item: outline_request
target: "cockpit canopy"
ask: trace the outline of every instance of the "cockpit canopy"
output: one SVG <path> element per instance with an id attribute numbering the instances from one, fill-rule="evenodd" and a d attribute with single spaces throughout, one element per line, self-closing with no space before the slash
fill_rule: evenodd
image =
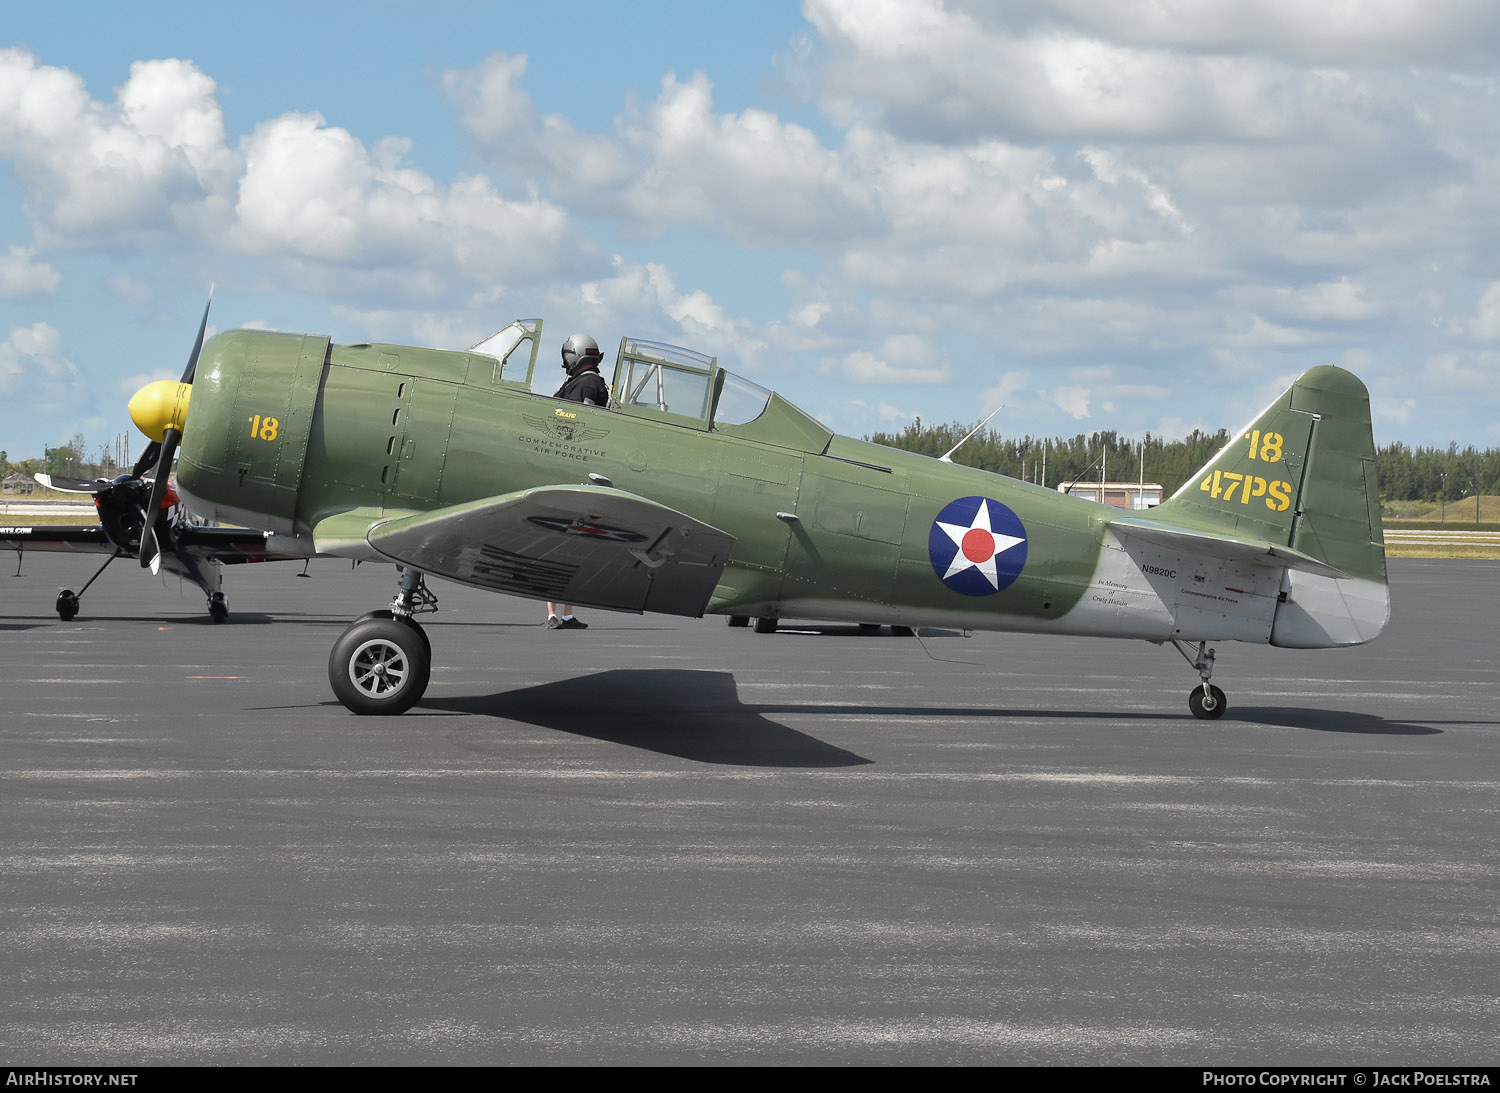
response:
<path id="1" fill-rule="evenodd" d="M 719 367 L 716 358 L 686 348 L 626 336 L 621 340 L 612 382 L 609 408 L 620 413 L 652 418 L 686 428 L 720 432 L 813 453 L 825 451 L 833 433 L 774 392 Z M 518 320 L 476 345 L 468 352 L 496 358 L 495 381 L 533 387 L 540 345 L 541 319 Z"/>

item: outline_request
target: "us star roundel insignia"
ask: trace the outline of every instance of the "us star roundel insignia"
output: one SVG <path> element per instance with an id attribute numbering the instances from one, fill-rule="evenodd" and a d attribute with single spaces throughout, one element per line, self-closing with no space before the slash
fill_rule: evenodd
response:
<path id="1" fill-rule="evenodd" d="M 929 538 L 929 557 L 935 573 L 948 588 L 965 595 L 976 596 L 990 595 L 1007 587 L 1019 577 L 1027 558 L 1027 533 L 1019 517 L 1008 507 L 993 499 L 971 496 L 954 500 L 944 507 L 933 522 Z"/>

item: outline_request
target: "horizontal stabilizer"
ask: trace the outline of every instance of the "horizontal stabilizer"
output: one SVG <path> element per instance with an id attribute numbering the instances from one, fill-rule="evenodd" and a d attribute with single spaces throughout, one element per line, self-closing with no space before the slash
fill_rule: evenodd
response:
<path id="1" fill-rule="evenodd" d="M 701 616 L 736 543 L 735 537 L 660 504 L 620 490 L 597 486 L 556 486 L 535 488 L 427 512 L 371 522 L 364 538 L 384 558 L 438 576 L 487 589 L 570 604 L 691 616 Z"/>
<path id="2" fill-rule="evenodd" d="M 1113 520 L 1110 525 L 1117 535 L 1126 534 L 1163 547 L 1204 554 L 1255 564 L 1297 570 L 1338 579 L 1350 577 L 1348 573 L 1292 548 L 1270 542 L 1181 528 L 1133 518 L 1125 517 Z"/>

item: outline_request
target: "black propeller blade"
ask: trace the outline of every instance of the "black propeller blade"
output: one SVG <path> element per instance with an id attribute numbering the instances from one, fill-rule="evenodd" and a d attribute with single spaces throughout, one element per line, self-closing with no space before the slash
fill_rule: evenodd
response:
<path id="1" fill-rule="evenodd" d="M 148 464 L 147 457 L 153 454 L 157 456 L 155 480 L 145 512 L 145 524 L 141 536 L 139 561 L 142 568 L 150 568 L 153 573 L 159 571 L 161 548 L 156 530 L 161 518 L 161 507 L 166 495 L 174 456 L 182 434 L 177 428 L 168 426 L 159 445 L 153 440 L 137 462 L 134 472 L 138 478 Z M 187 365 L 182 376 L 181 383 L 192 384 L 204 340 L 212 299 L 212 287 Z"/>
<path id="2" fill-rule="evenodd" d="M 211 285 L 209 295 L 189 360 L 182 376 L 181 382 L 189 383 L 193 381 L 199 357 L 204 340 L 207 322 L 212 302 L 213 286 Z"/>
<path id="3" fill-rule="evenodd" d="M 142 477 L 145 471 L 156 464 L 160 451 L 160 442 L 152 440 L 145 448 L 131 470 L 131 477 L 138 479 Z"/>

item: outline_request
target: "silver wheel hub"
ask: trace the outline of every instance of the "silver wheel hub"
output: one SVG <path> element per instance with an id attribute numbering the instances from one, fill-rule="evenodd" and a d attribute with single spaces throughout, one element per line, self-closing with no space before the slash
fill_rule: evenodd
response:
<path id="1" fill-rule="evenodd" d="M 388 639 L 376 638 L 362 643 L 351 653 L 348 664 L 348 677 L 358 691 L 369 697 L 379 699 L 391 697 L 403 687 L 411 673 L 411 664 L 401 647 Z"/>

